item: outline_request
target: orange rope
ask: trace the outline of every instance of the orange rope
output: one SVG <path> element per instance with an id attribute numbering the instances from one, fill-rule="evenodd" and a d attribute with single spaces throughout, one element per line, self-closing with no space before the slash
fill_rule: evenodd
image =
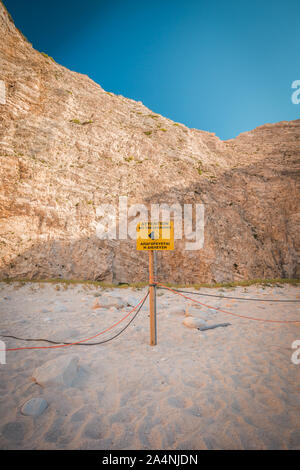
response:
<path id="1" fill-rule="evenodd" d="M 270 323 L 288 323 L 292 324 L 296 323 L 300 323 L 300 320 L 292 320 L 288 321 L 280 320 L 269 320 L 246 316 L 241 315 L 224 310 L 217 307 L 213 307 L 196 300 L 187 296 L 168 287 L 160 283 L 157 283 L 157 285 L 169 290 L 172 292 L 182 296 L 183 297 L 194 302 L 211 309 L 217 310 L 223 313 L 241 318 Z"/>
<path id="2" fill-rule="evenodd" d="M 109 331 L 116 326 L 122 322 L 135 310 L 140 306 L 147 296 L 149 294 L 146 294 L 144 298 L 129 312 L 121 319 L 117 322 L 103 331 L 95 335 L 90 337 L 73 343 L 50 346 L 38 346 L 28 347 L 14 348 L 6 349 L 6 351 L 28 350 L 31 349 L 51 349 L 65 347 L 71 346 L 82 343 L 86 342 L 99 336 Z"/>

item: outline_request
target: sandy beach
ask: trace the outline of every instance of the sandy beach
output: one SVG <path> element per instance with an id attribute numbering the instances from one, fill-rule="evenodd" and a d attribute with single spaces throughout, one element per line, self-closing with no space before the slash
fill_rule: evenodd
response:
<path id="1" fill-rule="evenodd" d="M 0 439 L 0 449 L 300 449 L 300 366 L 291 362 L 293 340 L 300 340 L 300 324 L 265 323 L 231 316 L 202 306 L 191 306 L 189 301 L 170 292 L 159 290 L 157 299 L 158 317 L 158 346 L 149 346 L 148 300 L 128 330 L 113 341 L 97 346 L 76 346 L 60 348 L 7 351 L 5 364 L 1 364 Z M 25 338 L 46 338 L 58 341 L 77 341 L 96 334 L 122 318 L 147 293 L 147 288 L 138 289 L 126 288 L 105 289 L 87 285 L 72 285 L 66 288 L 62 284 L 28 283 L 24 285 L 0 283 L 0 306 L 1 334 L 19 336 Z M 300 303 L 248 302 L 198 296 L 197 300 L 238 314 L 272 320 L 300 320 Z M 243 297 L 279 300 L 300 298 L 299 287 L 285 285 L 265 287 L 256 286 L 227 289 L 202 289 L 197 292 Z M 201 319 L 208 325 L 229 322 L 229 326 L 203 331 L 183 326 L 186 308 L 193 318 Z M 40 414 L 33 416 L 24 414 L 24 404 L 33 398 L 42 398 L 47 406 Z M 42 342 L 30 343 L 1 337 L 9 348 L 50 345 Z M 107 339 L 121 329 L 122 324 L 93 341 Z"/>

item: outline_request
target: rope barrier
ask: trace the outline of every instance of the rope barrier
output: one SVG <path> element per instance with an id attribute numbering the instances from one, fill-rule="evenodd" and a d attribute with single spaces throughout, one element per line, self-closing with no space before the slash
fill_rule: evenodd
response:
<path id="1" fill-rule="evenodd" d="M 38 346 L 15 348 L 9 348 L 5 351 L 31 350 L 34 349 L 52 349 L 73 346 L 90 346 L 104 344 L 114 339 L 122 334 L 134 320 L 143 306 L 149 294 L 149 289 L 141 301 L 122 318 L 120 320 L 101 332 L 88 338 L 74 342 L 60 342 L 52 340 L 40 338 L 36 339 L 32 338 L 22 338 L 11 335 L 4 335 L 0 334 L 1 337 L 7 338 L 11 338 L 23 341 L 37 342 L 41 341 L 53 344 L 52 346 Z M 238 314 L 216 307 L 211 306 L 184 295 L 185 293 L 212 297 L 224 299 L 228 299 L 248 301 L 282 302 L 300 302 L 299 300 L 281 299 L 277 300 L 267 299 L 245 298 L 208 294 L 186 291 L 178 289 L 173 289 L 160 283 L 155 278 L 150 285 L 163 289 L 168 290 L 185 298 L 186 299 L 211 309 L 219 311 L 226 314 L 245 319 L 269 323 L 292 324 L 300 323 L 300 320 L 271 320 L 252 317 Z M 133 311 L 137 310 L 135 314 L 125 327 L 112 337 L 103 341 L 92 343 L 86 343 L 89 341 L 111 330 L 129 317 Z"/>
<path id="2" fill-rule="evenodd" d="M 55 344 L 56 345 L 50 346 L 39 346 L 16 348 L 9 348 L 5 351 L 10 351 L 38 349 L 52 349 L 71 346 L 90 346 L 103 344 L 112 340 L 117 337 L 126 330 L 136 317 L 139 312 L 143 306 L 149 294 L 149 290 L 147 293 L 139 303 L 129 312 L 121 319 L 117 322 L 108 328 L 95 335 L 85 339 L 75 342 L 71 343 L 65 342 L 57 342 L 52 340 L 44 339 L 28 339 L 20 338 L 10 335 L 0 335 L 1 337 L 8 338 L 12 338 L 24 341 L 42 341 Z M 138 309 L 133 317 L 125 327 L 113 337 L 103 341 L 95 343 L 86 343 L 86 342 L 99 336 L 109 331 L 125 320 L 135 309 Z"/>
<path id="3" fill-rule="evenodd" d="M 186 295 L 183 294 L 160 283 L 157 283 L 157 286 L 166 289 L 183 297 L 194 302 L 206 307 L 210 309 L 217 310 L 223 313 L 241 318 L 258 321 L 269 323 L 274 323 L 291 324 L 300 323 L 300 320 L 286 320 L 288 321 L 280 320 L 274 320 L 262 319 L 248 316 L 244 316 L 239 314 L 229 312 L 218 307 L 213 307 L 186 296 Z"/>
<path id="4" fill-rule="evenodd" d="M 202 293 L 196 292 L 192 292 L 179 289 L 173 289 L 174 291 L 184 293 L 197 295 L 211 297 L 225 299 L 229 299 L 245 301 L 250 301 L 271 302 L 275 302 L 273 303 L 281 302 L 285 302 L 300 303 L 300 300 L 297 299 L 293 300 L 289 299 L 268 299 L 248 298 L 228 296 L 227 296 L 212 294 Z"/>

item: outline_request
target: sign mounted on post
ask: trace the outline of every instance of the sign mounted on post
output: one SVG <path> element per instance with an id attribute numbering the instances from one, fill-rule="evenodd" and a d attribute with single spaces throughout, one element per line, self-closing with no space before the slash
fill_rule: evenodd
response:
<path id="1" fill-rule="evenodd" d="M 173 220 L 168 222 L 139 222 L 137 225 L 137 240 L 136 249 L 144 251 L 153 250 L 174 250 L 174 224 Z"/>
<path id="2" fill-rule="evenodd" d="M 149 257 L 149 285 L 150 335 L 150 345 L 153 346 L 157 344 L 157 329 L 156 306 L 156 288 L 157 284 L 156 277 L 156 250 L 160 250 L 162 251 L 174 249 L 174 221 L 164 222 L 159 221 L 157 222 L 146 222 L 139 222 L 137 226 L 136 249 L 142 251 L 148 251 Z"/>

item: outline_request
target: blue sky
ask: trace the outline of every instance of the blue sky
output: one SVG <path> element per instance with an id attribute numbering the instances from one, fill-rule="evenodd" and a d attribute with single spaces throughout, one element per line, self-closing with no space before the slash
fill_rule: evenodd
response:
<path id="1" fill-rule="evenodd" d="M 229 1 L 171 0 L 79 0 L 3 0 L 16 24 L 37 50 L 45 52 L 58 62 L 71 69 L 88 75 L 106 90 L 140 101 L 155 112 L 191 127 L 215 132 L 221 139 L 228 139 L 265 123 L 300 118 L 300 106 L 292 103 L 292 82 L 300 79 L 300 0 Z"/>

